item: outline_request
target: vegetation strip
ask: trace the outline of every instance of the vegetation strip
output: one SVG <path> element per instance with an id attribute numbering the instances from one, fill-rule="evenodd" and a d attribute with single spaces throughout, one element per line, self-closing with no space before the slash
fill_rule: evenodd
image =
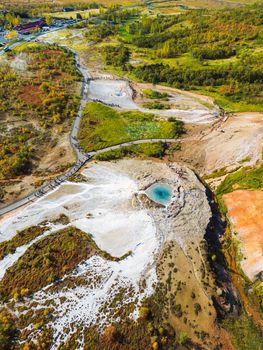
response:
<path id="1" fill-rule="evenodd" d="M 41 235 L 48 229 L 47 226 L 43 225 L 39 225 L 37 226 L 32 226 L 20 231 L 10 240 L 5 241 L 0 243 L 0 260 L 2 260 L 6 255 L 14 253 L 18 247 L 30 243 L 32 240 Z"/>
<path id="2" fill-rule="evenodd" d="M 117 261 L 124 259 L 132 253 L 130 252 L 119 258 L 113 257 L 105 251 L 102 251 L 96 244 L 91 236 L 74 227 L 68 227 L 51 234 L 30 246 L 23 256 L 11 267 L 8 269 L 0 283 L 0 294 L 2 301 L 12 297 L 17 299 L 22 296 L 32 293 L 57 280 L 62 277 L 67 273 L 71 271 L 82 261 L 94 255 L 98 255 L 108 260 Z"/>

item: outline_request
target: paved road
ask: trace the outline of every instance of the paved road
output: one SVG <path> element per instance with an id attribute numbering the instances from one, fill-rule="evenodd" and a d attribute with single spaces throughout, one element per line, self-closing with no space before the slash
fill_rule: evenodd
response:
<path id="1" fill-rule="evenodd" d="M 62 175 L 48 182 L 29 195 L 1 209 L 0 210 L 0 216 L 5 214 L 25 205 L 35 201 L 53 190 L 77 172 L 87 161 L 91 159 L 97 154 L 136 144 L 150 143 L 159 142 L 170 143 L 182 141 L 186 141 L 188 139 L 149 139 L 137 140 L 115 145 L 87 153 L 82 150 L 77 140 L 77 136 L 84 108 L 89 98 L 88 97 L 89 83 L 91 76 L 85 67 L 81 64 L 79 55 L 75 52 L 71 50 L 73 52 L 75 59 L 75 66 L 82 76 L 83 80 L 81 92 L 81 100 L 78 112 L 73 124 L 70 136 L 70 143 L 76 154 L 76 162 L 72 168 L 71 168 Z M 20 44 L 20 42 L 12 44 L 12 47 Z M 68 50 L 69 50 L 66 46 L 62 46 Z"/>
<path id="2" fill-rule="evenodd" d="M 85 162 L 85 161 L 81 162 L 77 161 L 75 165 L 65 173 L 62 175 L 44 185 L 37 189 L 37 190 L 26 197 L 15 202 L 1 209 L 0 210 L 0 216 L 4 214 L 14 210 L 26 204 L 33 202 L 39 198 L 43 196 L 54 189 L 67 179 L 78 171 Z"/>
<path id="3" fill-rule="evenodd" d="M 82 161 L 86 162 L 86 156 L 85 152 L 81 149 L 77 140 L 77 136 L 81 121 L 82 116 L 83 114 L 83 110 L 88 100 L 88 96 L 89 82 L 91 78 L 91 76 L 86 68 L 83 66 L 81 64 L 79 55 L 74 51 L 70 50 L 74 55 L 75 59 L 75 65 L 77 69 L 83 77 L 83 81 L 81 91 L 81 100 L 78 113 L 73 123 L 70 136 L 70 142 L 77 156 L 77 160 L 82 162 Z M 66 46 L 62 46 L 68 50 L 69 50 Z"/>
<path id="4" fill-rule="evenodd" d="M 170 139 L 161 138 L 159 139 L 144 139 L 126 142 L 124 143 L 118 144 L 101 149 L 96 151 L 92 151 L 88 153 L 90 157 L 94 157 L 95 155 L 109 151 L 119 149 L 128 146 L 141 144 L 150 143 L 154 143 L 159 142 L 166 143 L 183 142 L 192 140 L 189 138 L 184 138 Z"/>
<path id="5" fill-rule="evenodd" d="M 42 186 L 34 192 L 28 196 L 9 205 L 1 209 L 0 210 L 0 216 L 12 211 L 26 204 L 33 202 L 39 198 L 45 195 L 50 192 L 73 175 L 88 161 L 92 159 L 95 155 L 120 148 L 137 144 L 153 143 L 158 142 L 169 143 L 189 141 L 190 139 L 184 138 L 186 139 L 148 139 L 138 140 L 127 142 L 121 144 L 115 145 L 101 149 L 96 151 L 92 151 L 88 153 L 84 154 L 83 152 L 78 150 L 78 156 L 79 158 L 74 166 L 62 175 Z"/>

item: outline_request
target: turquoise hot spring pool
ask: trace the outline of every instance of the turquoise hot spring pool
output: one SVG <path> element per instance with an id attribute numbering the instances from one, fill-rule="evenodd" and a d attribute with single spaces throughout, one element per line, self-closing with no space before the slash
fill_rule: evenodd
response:
<path id="1" fill-rule="evenodd" d="M 149 198 L 157 203 L 164 205 L 166 205 L 170 203 L 172 196 L 172 187 L 166 184 L 162 183 L 157 183 L 152 185 L 146 190 L 146 194 Z"/>

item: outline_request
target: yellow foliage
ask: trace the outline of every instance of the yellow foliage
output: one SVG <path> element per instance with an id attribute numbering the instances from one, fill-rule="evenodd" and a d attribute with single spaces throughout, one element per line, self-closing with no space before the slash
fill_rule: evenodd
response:
<path id="1" fill-rule="evenodd" d="M 42 321 L 35 323 L 33 328 L 36 329 L 38 329 L 42 327 L 43 323 L 43 321 Z"/>
<path id="2" fill-rule="evenodd" d="M 23 297 L 29 294 L 29 292 L 30 292 L 28 288 L 22 288 L 20 292 L 21 296 Z"/>
<path id="3" fill-rule="evenodd" d="M 139 311 L 139 314 L 141 318 L 146 319 L 148 318 L 150 311 L 148 307 L 141 307 Z"/>
<path id="4" fill-rule="evenodd" d="M 159 334 L 162 335 L 164 334 L 164 328 L 161 326 L 159 326 L 158 329 Z"/>
<path id="5" fill-rule="evenodd" d="M 9 31 L 5 36 L 6 39 L 11 40 L 16 38 L 17 36 L 17 32 L 15 31 Z"/>
<path id="6" fill-rule="evenodd" d="M 13 296 L 14 299 L 17 300 L 21 297 L 20 296 L 18 292 L 15 292 Z"/>
<path id="7" fill-rule="evenodd" d="M 43 313 L 45 315 L 43 316 L 48 316 L 49 314 L 49 310 L 47 309 L 45 309 Z"/>
<path id="8" fill-rule="evenodd" d="M 159 346 L 157 342 L 154 342 L 152 345 L 152 349 L 154 350 L 158 350 L 159 348 Z"/>
<path id="9" fill-rule="evenodd" d="M 57 124 L 61 122 L 61 116 L 58 114 L 54 114 L 56 115 L 53 115 L 51 119 L 54 124 Z"/>
<path id="10" fill-rule="evenodd" d="M 29 343 L 25 343 L 22 349 L 23 350 L 30 350 L 30 344 Z"/>

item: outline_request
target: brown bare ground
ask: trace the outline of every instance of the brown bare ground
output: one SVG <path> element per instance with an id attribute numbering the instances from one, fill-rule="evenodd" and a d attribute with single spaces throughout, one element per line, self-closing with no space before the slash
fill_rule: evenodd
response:
<path id="1" fill-rule="evenodd" d="M 167 278 L 171 278 L 171 285 L 169 290 L 166 295 L 170 302 L 170 309 L 167 314 L 168 321 L 171 323 L 178 333 L 182 332 L 186 332 L 191 340 L 200 345 L 204 349 L 210 350 L 221 343 L 223 345 L 222 349 L 227 350 L 235 350 L 226 331 L 217 324 L 216 317 L 216 312 L 211 298 L 216 287 L 211 272 L 201 256 L 201 248 L 196 242 L 188 247 L 187 253 L 173 241 L 166 244 L 159 261 L 157 270 L 158 278 L 163 284 L 167 283 Z M 172 303 L 181 306 L 181 312 L 176 313 L 171 305 Z M 195 311 L 195 304 L 200 305 L 201 311 L 197 314 Z M 206 336 L 201 340 L 197 335 L 202 333 Z"/>
<path id="2" fill-rule="evenodd" d="M 24 85 L 20 90 L 20 97 L 24 102 L 28 104 L 37 106 L 41 104 L 44 96 L 40 89 L 41 88 L 37 85 Z"/>

